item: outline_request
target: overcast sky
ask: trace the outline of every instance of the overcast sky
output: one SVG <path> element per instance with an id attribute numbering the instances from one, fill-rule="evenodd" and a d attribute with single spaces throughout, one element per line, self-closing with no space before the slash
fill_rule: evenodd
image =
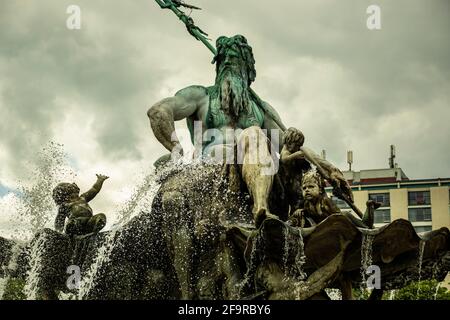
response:
<path id="1" fill-rule="evenodd" d="M 51 141 L 61 144 L 72 172 L 67 177 L 75 180 L 84 191 L 95 181 L 95 172 L 111 176 L 93 205 L 94 211 L 112 213 L 125 202 L 144 175 L 149 173 L 155 160 L 165 152 L 151 133 L 146 111 L 152 104 L 186 86 L 194 84 L 211 85 L 215 76 L 210 51 L 190 36 L 180 21 L 169 10 L 161 10 L 153 0 L 120 1 L 116 0 L 19 0 L 0 0 L 0 211 L 0 231 L 8 225 L 15 195 L 7 192 L 34 185 L 42 151 Z M 388 166 L 389 146 L 393 143 L 397 149 L 396 161 L 410 179 L 450 177 L 449 125 L 450 113 L 450 1 L 378 0 L 313 1 L 287 0 L 268 1 L 256 0 L 192 0 L 192 4 L 200 6 L 204 10 L 191 13 L 194 20 L 214 40 L 221 35 L 244 34 L 255 54 L 257 75 L 253 88 L 265 100 L 274 106 L 287 126 L 295 126 L 304 132 L 307 145 L 318 152 L 325 148 L 329 160 L 345 171 L 347 149 L 354 152 L 353 170 L 383 168 Z M 368 30 L 366 9 L 371 3 L 381 7 L 381 30 Z M 66 8 L 73 4 L 81 7 L 81 30 L 68 30 Z M 184 122 L 179 122 L 178 128 L 184 128 Z"/>

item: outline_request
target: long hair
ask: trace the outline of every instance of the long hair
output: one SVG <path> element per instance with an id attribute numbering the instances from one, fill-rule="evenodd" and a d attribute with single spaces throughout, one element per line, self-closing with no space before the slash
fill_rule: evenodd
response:
<path id="1" fill-rule="evenodd" d="M 250 95 L 249 88 L 251 83 L 255 80 L 256 76 L 255 62 L 252 49 L 248 44 L 246 38 L 240 34 L 230 38 L 223 36 L 218 38 L 216 42 L 217 53 L 212 62 L 216 64 L 216 86 L 219 91 L 219 99 L 222 109 L 227 112 L 236 119 L 242 111 L 250 112 Z M 225 65 L 224 62 L 229 54 L 238 55 L 238 59 L 234 61 L 239 65 Z"/>

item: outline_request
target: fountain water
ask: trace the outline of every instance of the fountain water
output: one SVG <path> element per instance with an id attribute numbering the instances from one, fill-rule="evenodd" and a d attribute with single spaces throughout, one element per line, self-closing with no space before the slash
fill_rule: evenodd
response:
<path id="1" fill-rule="evenodd" d="M 287 266 L 289 255 L 289 234 L 287 228 L 283 228 L 283 236 L 284 242 L 283 255 L 282 262 L 284 269 L 285 277 L 288 277 L 289 275 L 288 264 Z"/>
<path id="2" fill-rule="evenodd" d="M 372 247 L 374 236 L 374 235 L 363 233 L 362 239 L 361 252 L 361 270 L 360 268 L 361 276 L 361 280 L 362 280 L 360 288 L 362 292 L 366 290 L 367 289 L 366 280 L 366 272 L 368 268 L 372 265 Z M 363 296 L 361 293 L 361 297 Z"/>
<path id="3" fill-rule="evenodd" d="M 307 275 L 304 271 L 303 267 L 306 262 L 306 256 L 304 250 L 304 243 L 302 234 L 300 229 L 299 233 L 298 242 L 296 247 L 297 251 L 295 258 L 295 265 L 298 276 L 297 279 L 302 280 L 306 279 Z"/>
<path id="4" fill-rule="evenodd" d="M 29 270 L 27 271 L 27 275 L 25 285 L 23 289 L 27 300 L 35 300 L 38 298 L 40 281 L 40 274 L 42 267 L 42 260 L 45 249 L 47 237 L 45 233 L 41 233 L 34 241 L 29 253 L 30 260 L 29 261 Z"/>
<path id="5" fill-rule="evenodd" d="M 262 248 L 264 244 L 263 231 L 262 233 L 262 229 L 253 239 L 252 243 L 252 247 L 249 259 L 247 263 L 247 270 L 242 281 L 239 285 L 239 297 L 242 297 L 242 292 L 246 286 L 250 285 L 250 279 L 253 277 L 256 270 L 255 269 L 257 266 L 259 261 L 263 261 L 264 257 L 258 256 L 257 252 L 257 248 L 262 249 L 260 252 L 265 252 Z"/>
<path id="6" fill-rule="evenodd" d="M 441 283 L 438 283 L 436 286 L 436 288 L 434 296 L 434 300 L 437 300 L 437 296 L 439 291 L 439 289 L 441 285 Z"/>
<path id="7" fill-rule="evenodd" d="M 325 289 L 325 291 L 332 301 L 333 300 L 342 300 L 342 294 L 340 290 L 338 289 Z"/>
<path id="8" fill-rule="evenodd" d="M 113 227 L 108 234 L 102 244 L 97 250 L 94 260 L 89 269 L 84 275 L 79 288 L 77 298 L 81 300 L 88 297 L 89 293 L 95 284 L 96 278 L 101 268 L 109 262 L 112 251 L 121 243 L 121 233 L 118 233 L 119 228 L 124 225 L 143 210 L 145 208 L 150 208 L 154 197 L 155 196 L 160 185 L 158 182 L 158 175 L 153 172 L 144 178 L 135 190 L 129 201 L 127 201 L 123 207 L 118 213 L 119 218 L 117 223 Z"/>
<path id="9" fill-rule="evenodd" d="M 16 243 L 15 243 L 11 249 L 11 255 L 8 264 L 5 269 L 4 272 L 7 276 L 1 279 L 0 280 L 0 300 L 2 299 L 5 292 L 7 286 L 12 274 L 16 271 L 17 267 L 17 261 L 22 248 L 20 244 Z"/>
<path id="10" fill-rule="evenodd" d="M 109 262 L 111 253 L 117 243 L 115 240 L 117 240 L 116 233 L 117 235 L 117 229 L 110 231 L 106 237 L 102 245 L 98 249 L 94 261 L 91 265 L 89 269 L 83 277 L 81 281 L 79 286 L 77 298 L 81 300 L 87 297 L 89 293 L 95 284 L 96 277 L 98 274 L 102 266 Z"/>
<path id="11" fill-rule="evenodd" d="M 416 294 L 416 298 L 418 299 L 420 293 L 420 289 L 421 285 L 420 286 L 421 277 L 422 265 L 423 261 L 423 257 L 425 246 L 425 241 L 421 239 L 419 243 L 418 262 L 418 267 L 417 265 L 418 271 L 418 288 Z"/>

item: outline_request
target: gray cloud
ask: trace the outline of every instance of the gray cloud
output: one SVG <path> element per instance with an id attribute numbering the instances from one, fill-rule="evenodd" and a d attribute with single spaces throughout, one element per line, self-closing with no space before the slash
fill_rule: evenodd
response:
<path id="1" fill-rule="evenodd" d="M 215 40 L 220 35 L 245 34 L 253 48 L 257 65 L 257 77 L 254 87 L 258 94 L 276 108 L 288 126 L 297 126 L 305 132 L 307 142 L 316 152 L 326 148 L 329 159 L 344 169 L 346 150 L 351 149 L 355 152 L 355 169 L 386 167 L 390 143 L 397 146 L 399 164 L 411 178 L 424 178 L 450 176 L 450 153 L 448 149 L 450 103 L 450 48 L 448 33 L 450 29 L 450 5 L 448 1 L 376 1 L 382 8 L 382 31 L 369 31 L 366 27 L 366 8 L 372 1 L 349 0 L 345 1 L 228 1 L 192 0 L 204 10 L 191 13 L 197 24 Z M 28 180 L 27 165 L 36 161 L 36 154 L 50 139 L 63 142 L 80 176 L 92 176 L 91 170 L 105 170 L 117 178 L 110 189 L 133 185 L 128 178 L 143 167 L 147 167 L 165 151 L 151 134 L 145 112 L 153 103 L 191 84 L 211 85 L 214 78 L 214 66 L 210 64 L 211 55 L 201 43 L 194 40 L 171 12 L 160 9 L 153 1 L 66 1 L 46 0 L 25 3 L 1 0 L 0 23 L 0 162 L 0 177 L 4 184 L 15 179 Z M 65 27 L 68 4 L 78 4 L 82 11 L 82 30 L 70 31 Z M 105 192 L 105 203 L 116 197 Z"/>

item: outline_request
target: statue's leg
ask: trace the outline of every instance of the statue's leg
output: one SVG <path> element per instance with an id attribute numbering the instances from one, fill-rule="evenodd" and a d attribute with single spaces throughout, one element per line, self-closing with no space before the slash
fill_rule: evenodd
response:
<path id="1" fill-rule="evenodd" d="M 94 232 L 95 233 L 99 232 L 102 228 L 103 229 L 106 224 L 106 218 L 105 214 L 101 213 L 99 213 L 90 218 L 87 222 L 87 229 L 88 233 Z"/>
<path id="2" fill-rule="evenodd" d="M 75 236 L 82 235 L 88 233 L 86 230 L 87 223 L 90 218 L 86 217 L 77 217 L 75 218 L 70 218 L 67 223 L 65 229 L 65 233 L 70 236 Z"/>
<path id="3" fill-rule="evenodd" d="M 272 187 L 275 172 L 273 172 L 274 165 L 273 160 L 269 151 L 268 142 L 267 138 L 259 127 L 253 126 L 242 131 L 238 141 L 238 160 L 241 165 L 242 176 L 252 197 L 253 203 L 253 207 L 252 211 L 256 226 L 259 226 L 266 217 L 270 215 L 268 203 L 270 194 Z"/>
<path id="4" fill-rule="evenodd" d="M 166 242 L 172 255 L 174 267 L 176 272 L 182 295 L 181 299 L 193 299 L 194 295 L 194 291 L 192 287 L 192 270 L 193 248 L 193 237 L 192 226 L 187 216 L 187 208 L 182 194 L 178 192 L 173 191 L 171 192 L 165 192 L 162 197 L 162 205 L 166 220 L 164 224 L 164 234 L 166 238 Z"/>

